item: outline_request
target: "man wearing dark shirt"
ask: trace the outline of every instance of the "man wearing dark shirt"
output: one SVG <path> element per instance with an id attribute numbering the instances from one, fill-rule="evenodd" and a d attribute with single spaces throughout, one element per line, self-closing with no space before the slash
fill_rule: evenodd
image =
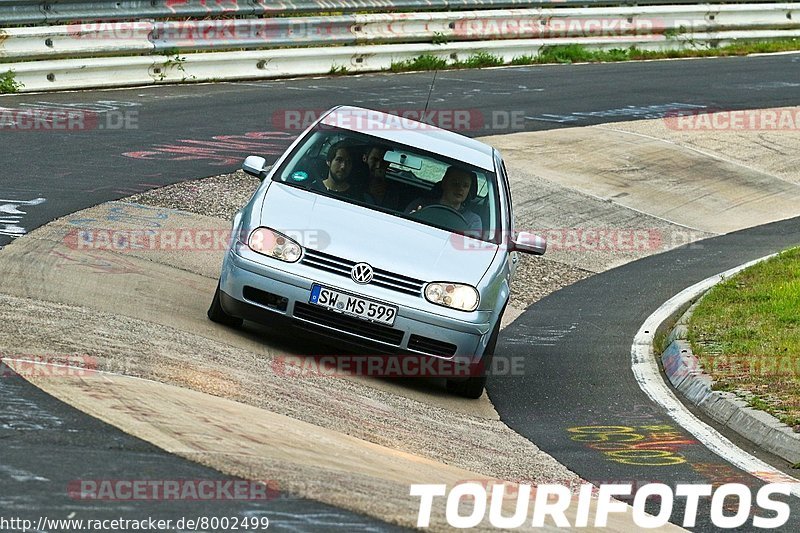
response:
<path id="1" fill-rule="evenodd" d="M 386 171 L 389 166 L 389 162 L 385 161 L 384 157 L 389 148 L 384 145 L 374 145 L 363 157 L 363 161 L 369 170 L 369 175 L 365 195 L 365 200 L 369 203 L 391 209 L 400 209 L 400 203 L 398 191 L 389 182 L 386 177 Z"/>
<path id="2" fill-rule="evenodd" d="M 353 166 L 352 150 L 343 140 L 331 146 L 325 159 L 329 170 L 326 178 L 316 180 L 311 184 L 310 188 L 321 192 L 327 192 L 336 196 L 343 196 L 352 199 L 361 199 L 361 194 L 351 180 L 351 174 Z"/>

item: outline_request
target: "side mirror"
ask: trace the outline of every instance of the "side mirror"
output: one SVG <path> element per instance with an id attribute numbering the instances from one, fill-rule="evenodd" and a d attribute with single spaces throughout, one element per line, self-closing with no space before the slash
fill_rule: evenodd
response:
<path id="1" fill-rule="evenodd" d="M 520 232 L 515 239 L 511 240 L 511 251 L 516 251 L 524 253 L 528 253 L 538 255 L 542 255 L 545 253 L 547 246 L 547 242 L 545 238 L 528 232 Z"/>
<path id="2" fill-rule="evenodd" d="M 244 160 L 242 167 L 242 170 L 246 173 L 262 180 L 266 177 L 266 162 L 265 158 L 259 156 L 251 155 Z"/>

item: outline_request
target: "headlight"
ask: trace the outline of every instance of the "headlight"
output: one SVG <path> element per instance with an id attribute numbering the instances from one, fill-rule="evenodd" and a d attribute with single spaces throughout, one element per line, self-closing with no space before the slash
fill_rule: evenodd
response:
<path id="1" fill-rule="evenodd" d="M 425 298 L 432 303 L 464 311 L 473 311 L 478 308 L 479 300 L 479 295 L 477 290 L 472 286 L 454 283 L 437 282 L 428 284 L 425 290 Z"/>
<path id="2" fill-rule="evenodd" d="M 293 240 L 277 232 L 263 227 L 254 230 L 250 235 L 248 239 L 248 247 L 255 252 L 278 259 L 285 262 L 295 262 L 299 260 L 302 250 L 299 244 Z"/>

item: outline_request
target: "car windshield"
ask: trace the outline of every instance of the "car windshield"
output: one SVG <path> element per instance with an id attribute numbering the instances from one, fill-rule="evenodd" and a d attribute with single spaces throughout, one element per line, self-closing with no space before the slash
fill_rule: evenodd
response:
<path id="1" fill-rule="evenodd" d="M 500 232 L 496 177 L 494 173 L 447 157 L 352 131 L 324 126 L 312 131 L 293 151 L 273 176 L 273 180 L 420 223 L 487 241 L 496 243 Z"/>

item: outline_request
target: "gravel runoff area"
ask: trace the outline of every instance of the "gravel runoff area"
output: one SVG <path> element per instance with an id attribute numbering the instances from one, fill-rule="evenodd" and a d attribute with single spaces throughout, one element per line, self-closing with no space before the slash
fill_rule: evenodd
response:
<path id="1" fill-rule="evenodd" d="M 194 181 L 183 182 L 132 196 L 127 201 L 155 207 L 170 208 L 230 220 L 234 215 L 249 199 L 259 184 L 259 180 L 239 170 L 233 173 L 221 175 Z M 593 272 L 547 258 L 520 254 L 521 260 L 511 290 L 510 308 L 523 309 L 551 293 L 587 277 L 593 274 Z"/>
<path id="2" fill-rule="evenodd" d="M 101 370 L 178 386 L 243 403 L 396 450 L 474 472 L 485 478 L 537 484 L 548 483 L 576 486 L 581 481 L 576 475 L 500 421 L 456 412 L 366 385 L 361 381 L 310 375 L 299 379 L 283 373 L 275 359 L 227 342 L 137 319 L 78 307 L 0 294 L 0 324 L 19 324 L 19 316 L 26 316 L 25 322 L 13 332 L 13 346 L 8 345 L 11 335 L 0 337 L 0 349 L 11 358 L 17 346 L 25 346 L 25 356 L 47 355 L 49 362 L 75 365 L 75 361 L 91 361 Z M 308 481 L 317 479 L 320 473 L 298 461 L 292 463 L 292 473 L 276 472 L 273 477 L 290 493 L 362 512 L 370 509 L 378 518 L 383 516 L 379 509 L 370 508 L 377 502 L 398 500 L 394 487 L 372 487 L 372 493 L 354 502 L 354 493 L 343 489 L 359 483 L 357 474 L 351 478 L 341 472 L 337 481 L 318 488 Z M 279 332 L 270 332 L 270 344 L 292 344 L 294 350 L 303 350 L 304 340 L 281 338 Z M 241 345 L 256 338 L 243 331 Z M 227 473 L 246 477 L 248 473 L 237 469 Z M 209 463 L 210 467 L 226 470 L 225 466 Z"/>

